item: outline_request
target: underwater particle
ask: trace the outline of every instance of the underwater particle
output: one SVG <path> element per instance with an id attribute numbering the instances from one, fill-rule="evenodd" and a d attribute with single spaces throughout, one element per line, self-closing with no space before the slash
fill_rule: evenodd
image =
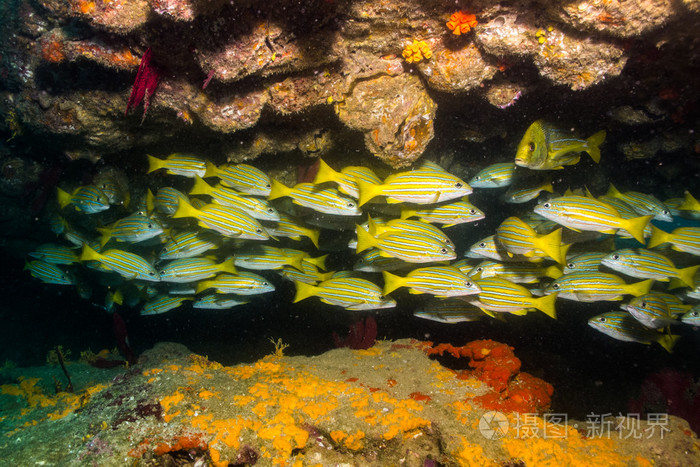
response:
<path id="1" fill-rule="evenodd" d="M 449 21 L 446 24 L 447 28 L 452 31 L 454 35 L 459 35 L 468 33 L 471 29 L 475 27 L 478 23 L 474 14 L 469 14 L 463 11 L 459 11 L 452 14 Z"/>
<path id="2" fill-rule="evenodd" d="M 414 39 L 412 43 L 406 46 L 403 51 L 402 54 L 407 63 L 417 63 L 425 59 L 430 59 L 432 56 L 432 51 L 429 46 L 425 41 L 419 41 Z"/>

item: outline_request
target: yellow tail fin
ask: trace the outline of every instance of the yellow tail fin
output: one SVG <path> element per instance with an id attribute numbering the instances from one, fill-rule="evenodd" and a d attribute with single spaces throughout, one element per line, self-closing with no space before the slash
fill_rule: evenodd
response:
<path id="1" fill-rule="evenodd" d="M 213 177 L 214 177 L 218 176 L 219 172 L 219 170 L 217 166 L 212 163 L 206 160 L 205 165 L 206 169 L 205 170 L 204 178 Z"/>
<path id="2" fill-rule="evenodd" d="M 199 176 L 195 175 L 195 181 L 193 187 L 189 192 L 189 195 L 209 195 L 214 190 L 211 186 Z"/>
<path id="3" fill-rule="evenodd" d="M 649 243 L 646 248 L 653 248 L 664 243 L 670 242 L 673 238 L 671 234 L 656 227 L 656 226 L 652 225 L 651 229 L 652 233 Z"/>
<path id="4" fill-rule="evenodd" d="M 122 289 L 118 289 L 113 293 L 112 298 L 113 302 L 119 305 L 123 305 L 123 294 L 121 290 Z"/>
<path id="5" fill-rule="evenodd" d="M 620 193 L 612 183 L 610 183 L 608 191 L 605 195 L 614 198 L 620 198 L 622 194 Z"/>
<path id="6" fill-rule="evenodd" d="M 668 353 L 673 353 L 673 348 L 675 344 L 680 337 L 679 335 L 664 334 L 659 336 L 657 341 Z"/>
<path id="7" fill-rule="evenodd" d="M 225 272 L 233 274 L 237 274 L 237 270 L 234 263 L 234 257 L 230 257 L 219 265 L 219 271 L 221 272 Z"/>
<path id="8" fill-rule="evenodd" d="M 101 233 L 100 244 L 101 247 L 104 247 L 108 242 L 111 238 L 111 229 L 109 228 L 97 228 L 97 231 Z"/>
<path id="9" fill-rule="evenodd" d="M 642 281 L 631 284 L 628 284 L 625 288 L 628 293 L 638 297 L 646 294 L 650 291 L 654 281 L 653 279 L 648 279 L 643 281 Z"/>
<path id="10" fill-rule="evenodd" d="M 534 238 L 533 241 L 534 246 L 535 246 L 557 262 L 562 265 L 565 261 L 565 255 L 562 254 L 561 245 L 562 228 L 559 228 L 554 231 L 544 236 Z"/>
<path id="11" fill-rule="evenodd" d="M 316 291 L 317 291 L 318 287 L 308 284 L 301 282 L 295 280 L 294 283 L 296 287 L 296 291 L 293 303 L 296 303 L 300 301 L 315 295 Z"/>
<path id="12" fill-rule="evenodd" d="M 678 278 L 685 284 L 690 287 L 695 287 L 694 281 L 694 277 L 696 273 L 700 268 L 700 264 L 695 266 L 693 266 L 677 270 Z"/>
<path id="13" fill-rule="evenodd" d="M 532 306 L 539 310 L 543 312 L 551 318 L 556 319 L 555 301 L 558 293 L 552 293 L 554 294 L 547 295 L 533 299 Z"/>
<path id="14" fill-rule="evenodd" d="M 306 261 L 316 266 L 317 268 L 325 271 L 326 267 L 325 262 L 328 256 L 327 254 L 322 256 L 313 258 L 309 257 L 304 258 Z"/>
<path id="15" fill-rule="evenodd" d="M 59 205 L 61 209 L 65 208 L 67 205 L 71 203 L 72 195 L 67 192 L 57 187 L 57 197 Z"/>
<path id="16" fill-rule="evenodd" d="M 411 209 L 405 208 L 401 210 L 400 219 L 407 219 L 411 217 L 415 216 L 417 211 L 414 209 Z"/>
<path id="17" fill-rule="evenodd" d="M 596 163 L 599 163 L 601 156 L 599 147 L 604 141 L 606 137 L 606 132 L 607 131 L 603 130 L 596 133 L 587 139 L 587 147 L 585 150 Z"/>
<path id="18" fill-rule="evenodd" d="M 377 245 L 377 240 L 368 232 L 360 225 L 356 225 L 357 240 L 356 253 L 359 253 L 369 248 Z"/>
<path id="19" fill-rule="evenodd" d="M 157 158 L 150 155 L 147 155 L 148 160 L 149 164 L 149 167 L 146 173 L 150 173 L 159 169 L 165 166 L 165 161 Z"/>
<path id="20" fill-rule="evenodd" d="M 290 195 L 292 189 L 274 179 L 271 179 L 271 189 L 269 194 L 268 199 L 271 200 Z"/>
<path id="21" fill-rule="evenodd" d="M 83 243 L 83 249 L 80 257 L 80 261 L 101 261 L 102 255 L 90 247 L 87 243 Z"/>
<path id="22" fill-rule="evenodd" d="M 319 159 L 319 165 L 317 173 L 313 181 L 314 184 L 319 184 L 334 181 L 332 182 L 337 182 L 340 175 L 340 173 L 336 171 L 327 164 L 323 159 Z"/>
<path id="23" fill-rule="evenodd" d="M 642 244 L 645 244 L 644 235 L 644 231 L 646 226 L 653 216 L 649 215 L 647 216 L 643 216 L 630 219 L 620 219 L 620 227 L 630 233 L 636 240 Z"/>
<path id="24" fill-rule="evenodd" d="M 178 206 L 175 212 L 172 216 L 174 218 L 192 217 L 197 218 L 200 212 L 200 211 L 195 208 L 183 198 L 179 198 Z"/>
<path id="25" fill-rule="evenodd" d="M 355 179 L 358 186 L 359 194 L 359 198 L 358 203 L 360 207 L 366 203 L 382 193 L 383 185 L 379 185 L 370 183 L 359 179 Z"/>
<path id="26" fill-rule="evenodd" d="M 393 291 L 403 286 L 405 282 L 405 278 L 395 275 L 387 271 L 382 271 L 384 282 L 383 294 L 387 295 Z"/>

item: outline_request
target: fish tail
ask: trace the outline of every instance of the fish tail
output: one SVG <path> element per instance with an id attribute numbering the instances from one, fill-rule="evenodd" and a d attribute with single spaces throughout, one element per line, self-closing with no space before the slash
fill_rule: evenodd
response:
<path id="1" fill-rule="evenodd" d="M 684 193 L 684 201 L 679 207 L 680 210 L 685 210 L 696 211 L 700 209 L 700 204 L 696 198 L 687 190 Z"/>
<path id="2" fill-rule="evenodd" d="M 71 203 L 72 196 L 67 192 L 57 187 L 57 197 L 59 205 L 61 209 L 65 208 L 67 205 Z"/>
<path id="3" fill-rule="evenodd" d="M 298 270 L 299 271 L 304 272 L 302 263 L 304 259 L 304 254 L 302 253 L 298 253 L 300 254 L 296 254 L 289 257 L 289 265 Z"/>
<path id="4" fill-rule="evenodd" d="M 407 219 L 416 215 L 416 210 L 414 209 L 403 208 L 400 215 L 400 219 Z"/>
<path id="5" fill-rule="evenodd" d="M 100 246 L 103 247 L 108 243 L 111 238 L 111 233 L 112 233 L 111 229 L 107 228 L 97 228 L 97 231 L 101 233 L 102 234 L 100 240 Z"/>
<path id="6" fill-rule="evenodd" d="M 327 254 L 322 256 L 314 258 L 305 258 L 306 261 L 314 265 L 318 268 L 322 270 L 326 271 L 326 267 L 325 262 L 328 256 Z"/>
<path id="7" fill-rule="evenodd" d="M 565 260 L 565 255 L 562 254 L 561 245 L 562 228 L 559 228 L 552 232 L 536 239 L 535 245 L 558 263 L 562 264 Z"/>
<path id="8" fill-rule="evenodd" d="M 271 200 L 290 195 L 291 189 L 278 181 L 274 179 L 271 179 L 271 189 L 269 194 L 268 199 Z"/>
<path id="9" fill-rule="evenodd" d="M 314 178 L 313 183 L 315 184 L 319 184 L 333 181 L 337 181 L 339 173 L 332 168 L 322 159 L 319 158 L 319 163 L 318 170 Z"/>
<path id="10" fill-rule="evenodd" d="M 382 271 L 384 282 L 383 294 L 387 295 L 393 291 L 403 286 L 404 286 L 405 278 L 395 275 L 387 271 Z"/>
<path id="11" fill-rule="evenodd" d="M 543 312 L 548 316 L 554 319 L 558 319 L 556 317 L 555 303 L 558 293 L 554 293 L 536 298 L 533 301 L 533 306 L 537 309 Z"/>
<path id="12" fill-rule="evenodd" d="M 149 167 L 146 173 L 150 173 L 164 167 L 166 161 L 162 160 L 150 155 L 147 155 L 148 160 L 149 164 Z"/>
<path id="13" fill-rule="evenodd" d="M 298 281 L 294 280 L 294 283 L 296 287 L 296 291 L 293 303 L 296 303 L 300 301 L 315 295 L 316 291 L 318 287 Z"/>
<path id="14" fill-rule="evenodd" d="M 629 284 L 625 287 L 627 292 L 628 293 L 638 297 L 646 294 L 650 291 L 654 281 L 653 279 L 649 279 L 642 281 L 631 284 Z"/>
<path id="15" fill-rule="evenodd" d="M 700 265 L 695 265 L 697 266 L 693 266 L 677 270 L 679 279 L 684 283 L 691 288 L 695 286 L 694 283 L 694 277 L 696 272 L 700 269 Z"/>
<path id="16" fill-rule="evenodd" d="M 553 186 L 551 180 L 548 180 L 545 185 L 542 186 L 542 190 L 551 193 L 553 193 Z"/>
<path id="17" fill-rule="evenodd" d="M 101 261 L 102 255 L 90 247 L 87 243 L 83 243 L 83 247 L 80 259 L 81 262 L 86 261 Z"/>
<path id="18" fill-rule="evenodd" d="M 362 180 L 356 179 L 357 184 L 359 192 L 359 198 L 358 203 L 360 207 L 365 204 L 369 201 L 382 193 L 383 185 L 375 184 L 367 182 Z"/>
<path id="19" fill-rule="evenodd" d="M 231 257 L 226 260 L 220 264 L 220 272 L 225 272 L 233 274 L 237 274 L 237 270 L 234 263 L 235 260 L 234 257 Z"/>
<path id="20" fill-rule="evenodd" d="M 660 335 L 657 341 L 667 352 L 672 353 L 674 348 L 675 344 L 680 337 L 679 335 L 665 334 Z"/>
<path id="21" fill-rule="evenodd" d="M 147 189 L 146 198 L 146 205 L 147 213 L 145 214 L 149 215 L 154 211 L 155 207 L 155 197 L 153 193 L 150 188 Z"/>
<path id="22" fill-rule="evenodd" d="M 652 224 L 651 230 L 652 232 L 650 240 L 647 248 L 653 248 L 664 243 L 670 242 L 672 239 L 672 235 L 669 233 L 660 229 L 653 225 Z"/>
<path id="23" fill-rule="evenodd" d="M 618 198 L 622 195 L 621 194 L 612 183 L 610 183 L 609 188 L 606 194 L 606 196 L 608 196 L 614 198 Z"/>
<path id="24" fill-rule="evenodd" d="M 644 237 L 644 231 L 646 226 L 653 216 L 649 215 L 628 219 L 620 219 L 620 226 L 625 230 L 631 234 L 636 240 L 642 244 L 646 243 L 645 242 Z"/>
<path id="25" fill-rule="evenodd" d="M 213 281 L 200 281 L 197 285 L 195 293 L 198 294 L 212 287 Z"/>
<path id="26" fill-rule="evenodd" d="M 214 189 L 202 178 L 195 174 L 195 180 L 194 184 L 192 188 L 189 192 L 189 195 L 209 195 Z"/>
<path id="27" fill-rule="evenodd" d="M 596 133 L 590 137 L 586 140 L 587 146 L 585 150 L 591 157 L 595 161 L 593 162 L 599 163 L 601 156 L 599 147 L 604 141 L 606 137 L 606 132 L 607 131 L 603 130 Z"/>
<path id="28" fill-rule="evenodd" d="M 551 265 L 544 270 L 544 274 L 545 276 L 556 280 L 557 279 L 563 275 L 563 271 L 561 267 L 556 265 Z"/>
<path id="29" fill-rule="evenodd" d="M 118 289 L 113 293 L 112 298 L 113 302 L 119 305 L 123 305 L 123 294 L 121 290 L 122 289 Z"/>
<path id="30" fill-rule="evenodd" d="M 218 175 L 219 171 L 218 167 L 209 161 L 205 161 L 205 171 L 204 178 L 212 177 L 216 177 Z"/>
<path id="31" fill-rule="evenodd" d="M 199 210 L 193 207 L 188 201 L 183 198 L 178 199 L 178 204 L 177 208 L 175 212 L 172 216 L 174 218 L 193 217 L 197 218 L 199 214 Z"/>
<path id="32" fill-rule="evenodd" d="M 357 225 L 356 227 L 357 239 L 356 253 L 359 253 L 371 247 L 376 246 L 377 242 L 375 238 L 361 226 Z"/>

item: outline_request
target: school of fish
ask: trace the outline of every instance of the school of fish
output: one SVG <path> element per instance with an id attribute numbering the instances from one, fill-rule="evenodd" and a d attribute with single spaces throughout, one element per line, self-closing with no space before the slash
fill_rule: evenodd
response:
<path id="1" fill-rule="evenodd" d="M 689 191 L 683 198 L 661 201 L 651 194 L 631 191 L 619 192 L 612 184 L 606 194 L 596 197 L 583 186 L 555 195 L 550 178 L 523 184 L 528 171 L 560 170 L 579 162 L 582 151 L 598 163 L 604 130 L 586 139 L 538 119 L 525 132 L 513 162 L 498 162 L 482 169 L 466 182 L 429 160 L 412 170 L 394 173 L 382 180 L 370 168 L 353 166 L 335 170 L 321 159 L 314 181 L 289 187 L 248 164 L 215 165 L 189 154 L 172 154 L 163 159 L 148 155 L 149 172 L 163 171 L 171 177 L 159 177 L 159 181 L 191 179 L 187 192 L 165 185 L 134 198 L 125 184 L 109 176 L 97 176 L 92 184 L 57 192 L 58 209 L 51 217 L 51 228 L 63 241 L 38 246 L 24 266 L 34 277 L 48 284 L 75 285 L 82 297 L 105 296 L 102 306 L 110 312 L 116 305 L 138 307 L 144 316 L 169 312 L 189 300 L 194 308 L 227 309 L 255 301 L 255 296 L 276 290 L 266 271 L 273 271 L 295 284 L 294 303 L 316 296 L 321 302 L 351 310 L 373 310 L 396 307 L 397 288 L 432 297 L 413 315 L 448 324 L 539 311 L 556 320 L 556 306 L 566 300 L 586 302 L 625 301 L 618 309 L 590 318 L 591 327 L 618 340 L 660 345 L 670 352 L 678 338 L 672 327 L 700 324 L 700 255 L 700 204 Z M 490 234 L 466 249 L 465 257 L 457 259 L 457 247 L 443 229 L 484 219 L 484 213 L 468 200 L 473 190 L 506 190 L 501 199 L 516 205 L 538 200 L 533 208 L 524 207 L 522 215 L 508 217 Z M 321 229 L 334 225 L 333 220 L 351 221 L 356 226 L 349 246 L 357 257 L 352 270 L 326 271 L 327 255 L 318 249 Z M 681 217 L 688 220 L 680 227 L 674 222 Z"/>

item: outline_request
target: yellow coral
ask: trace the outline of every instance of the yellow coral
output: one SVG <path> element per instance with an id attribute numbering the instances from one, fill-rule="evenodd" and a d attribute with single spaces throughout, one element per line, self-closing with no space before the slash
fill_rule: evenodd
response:
<path id="1" fill-rule="evenodd" d="M 424 59 L 430 59 L 432 56 L 432 52 L 428 44 L 424 41 L 418 41 L 414 39 L 412 43 L 406 46 L 403 51 L 402 54 L 407 63 L 416 63 L 421 61 Z"/>

